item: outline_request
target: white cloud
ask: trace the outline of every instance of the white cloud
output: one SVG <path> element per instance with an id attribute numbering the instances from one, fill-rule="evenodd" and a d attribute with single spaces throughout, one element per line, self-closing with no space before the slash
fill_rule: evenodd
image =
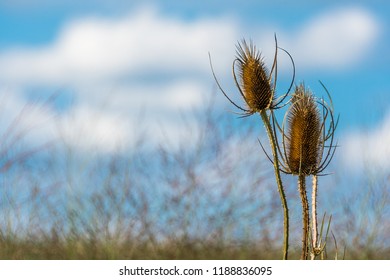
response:
<path id="1" fill-rule="evenodd" d="M 58 36 L 57 40 L 50 45 L 40 48 L 18 49 L 0 53 L 0 79 L 7 82 L 42 84 L 74 84 L 103 82 L 119 76 L 153 72 L 166 73 L 179 73 L 187 71 L 205 73 L 210 73 L 207 58 L 208 51 L 212 52 L 216 67 L 230 68 L 234 46 L 238 33 L 239 26 L 226 18 L 212 19 L 205 19 L 189 22 L 163 17 L 156 10 L 144 8 L 119 19 L 110 19 L 98 17 L 83 18 L 66 24 Z M 290 51 L 299 67 L 336 68 L 347 66 L 361 59 L 371 47 L 379 33 L 379 24 L 375 17 L 367 11 L 359 8 L 348 8 L 327 12 L 309 20 L 298 30 L 280 30 L 260 29 L 262 36 L 258 46 L 267 53 L 272 54 L 274 50 L 273 41 L 273 32 L 277 31 L 281 45 Z"/>
<path id="2" fill-rule="evenodd" d="M 131 131 L 135 131 L 134 130 L 130 123 L 121 117 L 110 112 L 99 110 L 86 106 L 78 106 L 58 120 L 57 119 L 59 135 L 62 141 L 67 145 L 75 148 L 79 151 L 98 152 L 108 153 L 114 151 L 118 148 L 133 144 L 133 142 L 127 143 L 129 141 L 133 141 L 136 139 L 131 137 Z"/>
<path id="3" fill-rule="evenodd" d="M 279 46 L 285 48 L 293 57 L 296 65 L 298 69 L 337 70 L 349 68 L 364 59 L 377 41 L 380 33 L 381 25 L 377 18 L 371 13 L 365 9 L 354 7 L 340 9 L 330 10 L 309 19 L 295 29 L 286 30 L 275 27 L 274 29 L 263 30 L 262 35 L 257 43 L 261 48 L 266 56 L 268 65 L 271 65 L 275 48 L 273 38 L 274 31 L 277 34 Z M 285 69 L 290 69 L 291 65 L 290 60 L 279 50 L 278 62 Z"/>
<path id="4" fill-rule="evenodd" d="M 188 126 L 180 120 L 180 112 L 184 113 L 194 108 L 199 108 L 204 100 L 204 95 L 210 91 L 189 80 L 183 80 L 177 82 L 160 85 L 145 85 L 139 86 L 129 85 L 117 87 L 111 91 L 97 88 L 91 90 L 98 96 L 89 103 L 90 95 L 86 93 L 74 107 L 61 118 L 61 136 L 66 143 L 82 150 L 98 149 L 103 152 L 109 152 L 119 148 L 130 148 L 140 136 L 144 135 L 150 143 L 155 144 L 165 140 L 176 146 L 182 141 L 190 141 L 185 134 L 196 133 L 196 126 L 193 122 Z"/>
<path id="5" fill-rule="evenodd" d="M 68 120 L 60 120 L 65 130 L 62 136 L 79 148 L 85 148 L 91 143 L 102 149 L 112 150 L 118 143 L 128 142 L 133 136 L 130 132 L 140 111 L 145 109 L 147 113 L 146 125 L 153 131 L 160 125 L 165 126 L 165 133 L 177 138 L 183 137 L 183 126 L 177 123 L 178 112 L 194 107 L 202 106 L 203 96 L 211 92 L 210 84 L 211 76 L 207 53 L 211 52 L 216 73 L 222 78 L 221 83 L 233 86 L 230 70 L 236 39 L 240 37 L 237 23 L 227 18 L 207 19 L 200 19 L 189 21 L 165 17 L 153 9 L 144 8 L 121 18 L 110 19 L 99 17 L 84 18 L 70 22 L 61 29 L 56 40 L 48 45 L 39 47 L 11 49 L 0 53 L 0 83 L 22 90 L 30 86 L 50 86 L 59 87 L 63 85 L 73 87 L 77 97 L 77 101 L 72 109 Z M 372 15 L 361 9 L 352 8 L 326 13 L 307 22 L 302 28 L 292 32 L 283 31 L 277 32 L 280 44 L 291 52 L 298 67 L 338 68 L 346 66 L 362 58 L 378 34 L 379 25 Z M 273 30 L 265 29 L 258 48 L 272 55 L 274 50 L 273 41 Z M 78 131 L 90 136 L 86 137 L 77 137 Z M 158 141 L 163 137 L 161 133 L 153 138 Z M 157 84 L 154 77 L 160 78 Z"/>
<path id="6" fill-rule="evenodd" d="M 187 22 L 161 17 L 156 11 L 149 9 L 144 9 L 120 19 L 89 18 L 73 21 L 65 26 L 54 43 L 48 46 L 35 49 L 21 49 L 13 50 L 0 54 L 0 76 L 2 80 L 15 83 L 52 84 L 56 85 L 66 83 L 74 84 L 102 82 L 118 76 L 148 73 L 155 71 L 164 73 L 190 71 L 209 72 L 207 57 L 207 52 L 211 50 L 220 54 L 227 53 L 223 41 L 232 41 L 235 36 L 235 27 L 231 22 L 222 19 L 212 20 L 207 19 L 191 22 Z"/>
<path id="7" fill-rule="evenodd" d="M 190 22 L 161 16 L 155 9 L 144 8 L 121 18 L 110 19 L 98 17 L 84 18 L 70 22 L 63 27 L 55 41 L 48 45 L 34 48 L 25 48 L 11 49 L 0 53 L 0 82 L 22 91 L 30 86 L 57 87 L 64 85 L 73 88 L 77 97 L 76 102 L 66 116 L 59 117 L 60 135 L 69 144 L 81 149 L 87 149 L 89 145 L 108 152 L 119 145 L 131 143 L 134 136 L 131 131 L 141 110 L 146 110 L 145 126 L 154 131 L 152 141 L 159 141 L 163 136 L 162 130 L 155 129 L 161 125 L 167 135 L 180 136 L 186 128 L 178 124 L 177 115 L 181 111 L 202 105 L 204 95 L 211 92 L 210 79 L 206 80 L 201 77 L 210 76 L 208 60 L 208 51 L 221 55 L 214 61 L 219 65 L 224 65 L 224 58 L 233 56 L 225 54 L 235 48 L 227 49 L 224 42 L 234 42 L 237 31 L 233 22 L 226 18 L 194 20 Z M 161 80 L 156 84 L 154 76 Z M 162 82 L 160 76 L 167 77 Z"/>
<path id="8" fill-rule="evenodd" d="M 203 85 L 203 83 L 195 79 L 183 79 L 163 83 L 134 85 L 130 84 L 117 86 L 112 92 L 113 98 L 111 98 L 106 106 L 110 106 L 124 111 L 129 110 L 135 112 L 141 108 L 146 108 L 150 110 L 161 112 L 162 111 L 175 111 L 185 109 L 197 108 L 202 105 L 206 94 L 210 92 L 209 87 Z M 111 94 L 109 90 L 95 88 L 92 92 L 99 93 L 101 99 L 108 99 L 106 94 Z M 86 103 L 90 96 L 85 95 L 87 99 L 85 101 Z"/>
<path id="9" fill-rule="evenodd" d="M 348 169 L 358 171 L 365 167 L 372 167 L 378 171 L 382 170 L 388 170 L 390 167 L 390 114 L 389 112 L 382 122 L 377 127 L 368 129 L 364 131 L 356 131 L 346 134 L 342 139 L 338 153 L 340 153 L 344 164 Z"/>
<path id="10" fill-rule="evenodd" d="M 325 13 L 307 22 L 304 27 L 289 38 L 290 44 L 286 44 L 291 53 L 294 57 L 298 67 L 319 68 L 335 69 L 348 66 L 362 59 L 373 44 L 374 44 L 379 32 L 379 24 L 375 17 L 367 11 L 359 8 L 346 8 Z"/>

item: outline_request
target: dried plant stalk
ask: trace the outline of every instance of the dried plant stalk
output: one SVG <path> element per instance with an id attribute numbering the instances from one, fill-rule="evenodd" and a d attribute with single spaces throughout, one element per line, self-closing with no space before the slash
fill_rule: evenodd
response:
<path id="1" fill-rule="evenodd" d="M 240 83 L 238 83 L 235 74 L 234 75 L 237 85 L 249 108 L 248 112 L 259 112 L 266 129 L 272 150 L 274 170 L 279 193 L 282 204 L 284 214 L 283 225 L 284 230 L 283 237 L 283 259 L 287 261 L 288 257 L 289 221 L 289 218 L 287 202 L 280 174 L 278 154 L 277 152 L 275 136 L 268 116 L 267 115 L 266 110 L 272 107 L 274 99 L 274 89 L 271 84 L 271 75 L 269 75 L 260 54 L 251 42 L 249 46 L 244 40 L 242 44 L 238 44 L 237 49 L 238 56 L 236 60 L 238 64 L 240 79 Z M 276 52 L 275 54 L 274 66 L 271 71 L 272 72 L 276 64 Z"/>
<path id="2" fill-rule="evenodd" d="M 310 222 L 309 213 L 309 207 L 306 190 L 305 178 L 317 170 L 320 160 L 321 126 L 320 115 L 316 105 L 315 99 L 310 91 L 306 90 L 303 84 L 297 86 L 293 96 L 291 108 L 288 112 L 289 132 L 287 140 L 288 146 L 286 159 L 290 174 L 298 174 L 298 188 L 302 205 L 302 221 L 303 225 L 302 238 L 302 250 L 301 259 L 305 260 L 308 258 L 309 246 L 308 247 Z"/>
<path id="3" fill-rule="evenodd" d="M 264 124 L 269 138 L 273 156 L 273 163 L 275 176 L 278 188 L 278 192 L 280 197 L 283 209 L 284 216 L 283 223 L 284 232 L 283 233 L 284 238 L 283 239 L 283 259 L 286 260 L 288 259 L 289 237 L 289 213 L 286 196 L 284 190 L 280 172 L 279 161 L 277 150 L 277 144 L 272 127 L 271 126 L 269 118 L 264 110 L 260 114 L 262 118 Z"/>
<path id="4" fill-rule="evenodd" d="M 320 252 L 320 247 L 318 243 L 318 231 L 317 210 L 317 196 L 318 180 L 317 175 L 313 175 L 312 178 L 312 229 L 312 247 L 311 258 L 312 260 L 316 258 L 316 257 Z"/>
<path id="5" fill-rule="evenodd" d="M 298 188 L 302 204 L 302 246 L 301 259 L 303 260 L 307 260 L 308 256 L 309 248 L 308 244 L 309 236 L 309 228 L 310 224 L 309 211 L 309 204 L 308 202 L 306 190 L 305 175 L 299 175 L 298 180 Z"/>
<path id="6" fill-rule="evenodd" d="M 271 84 L 271 75 L 269 75 L 262 58 L 260 54 L 251 42 L 249 46 L 244 39 L 241 44 L 238 44 L 237 49 L 238 56 L 236 60 L 238 66 L 240 77 L 240 83 L 238 83 L 235 74 L 234 76 L 238 87 L 249 108 L 248 112 L 259 112 L 266 129 L 271 147 L 273 156 L 273 161 L 275 176 L 282 205 L 284 214 L 283 226 L 284 230 L 283 249 L 283 259 L 288 260 L 289 217 L 287 202 L 280 174 L 278 154 L 277 152 L 275 136 L 268 116 L 267 115 L 266 110 L 272 107 L 274 96 L 274 90 Z M 276 58 L 275 56 L 274 67 L 276 64 Z"/>

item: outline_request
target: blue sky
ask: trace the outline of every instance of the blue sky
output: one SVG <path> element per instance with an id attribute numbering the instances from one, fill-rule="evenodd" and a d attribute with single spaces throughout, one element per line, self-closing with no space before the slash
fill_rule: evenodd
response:
<path id="1" fill-rule="evenodd" d="M 238 98 L 231 75 L 231 64 L 234 58 L 236 42 L 242 38 L 252 38 L 270 66 L 274 49 L 273 33 L 277 32 L 279 45 L 288 50 L 295 59 L 297 73 L 296 82 L 304 81 L 318 96 L 324 94 L 317 80 L 323 81 L 331 92 L 336 109 L 340 114 L 339 140 L 341 148 L 339 153 L 345 167 L 359 167 L 364 162 L 390 166 L 390 69 L 390 4 L 386 1 L 329 1 L 319 4 L 308 1 L 253 1 L 144 1 L 88 1 L 6 0 L 0 2 L 0 95 L 7 101 L 10 120 L 30 100 L 47 96 L 56 91 L 62 92 L 54 108 L 32 113 L 28 120 L 46 124 L 41 131 L 31 138 L 32 143 L 54 137 L 59 130 L 63 140 L 81 151 L 92 149 L 108 154 L 118 146 L 131 145 L 142 110 L 147 110 L 143 122 L 151 131 L 163 131 L 174 141 L 186 141 L 183 131 L 185 127 L 177 121 L 180 112 L 189 108 L 202 108 L 203 98 L 211 93 L 215 85 L 211 75 L 208 59 L 208 52 L 212 54 L 214 68 L 225 88 Z M 280 55 L 280 88 L 289 83 L 291 72 L 288 57 Z M 227 101 L 222 98 L 218 102 L 222 111 L 230 107 Z M 164 139 L 162 133 L 155 140 Z"/>

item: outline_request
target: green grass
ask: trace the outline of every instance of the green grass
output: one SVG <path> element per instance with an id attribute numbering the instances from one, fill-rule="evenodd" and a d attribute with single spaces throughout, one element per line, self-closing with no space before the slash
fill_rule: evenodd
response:
<path id="1" fill-rule="evenodd" d="M 280 247 L 276 250 L 265 249 L 254 244 L 217 244 L 208 242 L 196 241 L 177 241 L 163 242 L 156 244 L 134 240 L 128 240 L 120 242 L 113 240 L 95 240 L 79 238 L 59 241 L 55 238 L 35 239 L 25 239 L 14 238 L 10 239 L 3 239 L 0 243 L 0 259 L 56 259 L 60 260 L 75 259 L 86 259 L 90 260 L 101 259 L 105 260 L 126 259 L 188 259 L 244 259 L 276 259 L 280 257 Z"/>
<path id="2" fill-rule="evenodd" d="M 0 259 L 17 260 L 88 260 L 119 260 L 123 259 L 138 260 L 220 260 L 251 260 L 256 259 L 267 260 L 280 259 L 280 255 L 281 247 L 276 248 L 268 245 L 255 244 L 251 243 L 233 244 L 219 244 L 214 242 L 192 241 L 186 241 L 182 240 L 176 241 L 163 242 L 156 244 L 149 242 L 141 242 L 137 240 L 128 240 L 120 242 L 113 240 L 95 240 L 83 238 L 64 240 L 59 240 L 54 237 L 47 237 L 43 239 L 36 238 L 32 239 L 8 238 L 3 238 L 0 242 Z M 389 259 L 390 253 L 390 249 L 381 250 L 378 248 L 366 248 L 363 250 L 346 250 L 345 259 Z M 297 246 L 297 250 L 293 251 L 290 257 L 293 259 L 299 259 L 299 249 Z M 334 259 L 335 254 L 333 250 L 327 254 L 328 259 Z M 339 259 L 343 259 L 343 252 L 339 252 Z"/>

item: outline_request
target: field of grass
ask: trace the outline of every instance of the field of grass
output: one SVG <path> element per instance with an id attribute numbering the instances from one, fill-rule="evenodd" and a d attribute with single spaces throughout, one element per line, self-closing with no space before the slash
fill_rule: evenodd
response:
<path id="1" fill-rule="evenodd" d="M 248 243 L 236 244 L 232 242 L 223 243 L 198 241 L 194 240 L 188 241 L 178 240 L 158 243 L 148 242 L 143 242 L 136 239 L 120 241 L 104 239 L 102 240 L 87 238 L 72 238 L 68 237 L 68 240 L 61 240 L 56 235 L 52 236 L 22 238 L 12 237 L 3 237 L 0 244 L 1 248 L 0 259 L 26 260 L 30 259 L 35 260 L 119 260 L 127 259 L 134 260 L 248 260 L 258 259 L 263 260 L 276 260 L 280 259 L 281 248 L 270 247 L 270 244 L 253 243 Z M 350 248 L 338 255 L 338 259 L 367 260 L 389 260 L 390 249 L 374 248 Z M 291 259 L 299 259 L 299 248 L 289 254 Z M 327 252 L 327 259 L 335 259 L 335 251 Z"/>
<path id="2" fill-rule="evenodd" d="M 118 151 L 109 155 L 89 154 L 78 154 L 59 140 L 52 144 L 29 148 L 24 141 L 30 131 L 19 132 L 15 127 L 8 130 L 7 138 L 1 143 L 2 165 L 0 176 L 0 259 L 282 259 L 283 214 L 274 180 L 272 167 L 262 152 L 256 139 L 265 133 L 257 118 L 248 119 L 235 130 L 231 122 L 242 122 L 235 115 L 213 115 L 211 107 L 202 112 L 196 112 L 191 116 L 197 118 L 196 127 L 188 131 L 197 131 L 188 142 L 173 146 L 166 142 L 157 146 L 149 145 L 147 139 L 140 141 L 129 151 Z M 320 188 L 319 215 L 332 215 L 331 231 L 335 235 L 328 235 L 326 259 L 390 259 L 390 203 L 390 173 L 379 176 L 366 176 L 354 181 L 342 177 L 338 169 L 334 175 L 322 178 L 325 188 Z M 301 212 L 299 197 L 295 181 L 285 178 L 287 195 L 290 200 L 291 224 L 290 259 L 299 259 L 300 252 Z"/>

